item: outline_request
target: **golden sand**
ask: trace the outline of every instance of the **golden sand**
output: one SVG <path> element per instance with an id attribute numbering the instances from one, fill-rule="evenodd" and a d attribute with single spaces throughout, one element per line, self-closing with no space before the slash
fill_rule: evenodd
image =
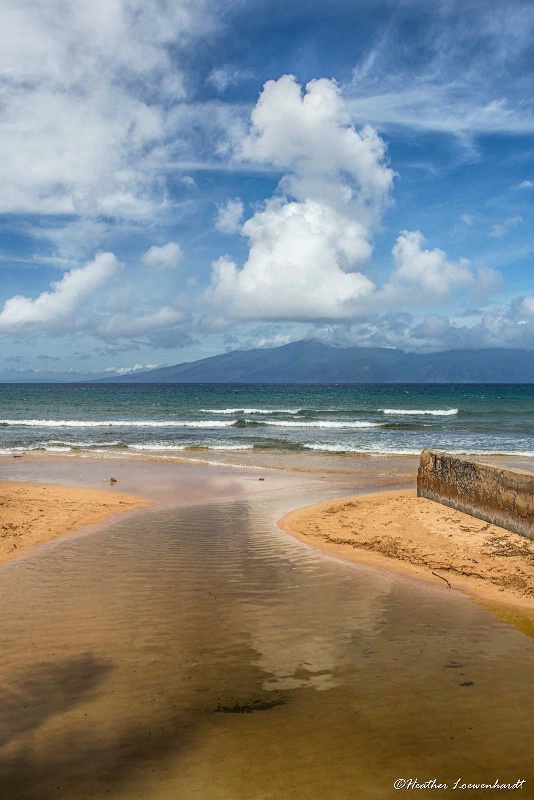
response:
<path id="1" fill-rule="evenodd" d="M 0 564 L 10 561 L 26 553 L 30 548 L 72 532 L 84 526 L 102 523 L 111 516 L 118 513 L 148 506 L 148 501 L 130 494 L 117 493 L 113 491 L 5 481 L 0 481 Z"/>
<path id="2" fill-rule="evenodd" d="M 416 497 L 415 490 L 378 493 L 329 502 L 290 512 L 279 523 L 280 527 L 301 540 L 335 555 L 440 583 L 447 582 L 451 588 L 461 590 L 483 601 L 505 603 L 534 611 L 534 542 L 527 538 L 429 500 Z"/>

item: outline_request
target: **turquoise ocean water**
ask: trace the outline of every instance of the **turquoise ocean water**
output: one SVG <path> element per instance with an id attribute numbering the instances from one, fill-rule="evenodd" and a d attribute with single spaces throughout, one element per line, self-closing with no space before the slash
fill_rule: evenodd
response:
<path id="1" fill-rule="evenodd" d="M 267 450 L 336 453 L 417 454 L 424 448 L 433 447 L 459 453 L 517 455 L 534 458 L 534 385 L 448 385 L 382 384 L 378 385 L 154 384 L 137 385 L 57 384 L 52 385 L 0 384 L 0 454 L 34 451 L 93 453 L 115 455 L 170 455 L 198 448 L 218 450 Z"/>

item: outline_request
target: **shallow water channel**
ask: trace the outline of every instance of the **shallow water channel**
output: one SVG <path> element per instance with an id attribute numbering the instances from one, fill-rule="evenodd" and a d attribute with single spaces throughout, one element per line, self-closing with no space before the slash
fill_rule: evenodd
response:
<path id="1" fill-rule="evenodd" d="M 104 797 L 156 800 L 344 800 L 402 797 L 392 786 L 396 779 L 436 780 L 440 783 L 528 780 L 523 790 L 487 792 L 490 796 L 534 797 L 531 758 L 534 654 L 531 640 L 459 594 L 327 557 L 278 530 L 275 520 L 292 507 L 324 499 L 309 490 L 297 498 L 292 491 L 142 512 L 91 534 L 65 538 L 1 569 L 0 797 L 4 800 L 73 800 Z M 451 797 L 451 790 L 418 790 L 417 797 Z M 481 796 L 465 789 L 463 797 Z"/>

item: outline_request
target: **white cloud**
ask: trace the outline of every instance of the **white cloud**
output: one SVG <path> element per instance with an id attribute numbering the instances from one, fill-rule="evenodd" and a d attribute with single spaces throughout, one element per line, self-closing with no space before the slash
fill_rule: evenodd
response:
<path id="1" fill-rule="evenodd" d="M 237 233 L 241 226 L 244 214 L 244 208 L 243 203 L 238 199 L 228 201 L 218 208 L 215 224 L 216 228 L 223 233 L 230 234 Z"/>
<path id="2" fill-rule="evenodd" d="M 463 324 L 456 319 L 440 314 L 427 314 L 421 319 L 415 318 L 411 313 L 403 312 L 386 313 L 347 325 L 335 325 L 316 327 L 308 331 L 308 337 L 343 346 L 368 346 L 393 347 L 409 351 L 420 352 L 438 351 L 450 349 L 460 350 L 493 347 L 506 347 L 524 349 L 534 349 L 534 315 L 525 323 L 515 301 L 507 307 L 498 307 L 482 315 L 471 324 Z"/>
<path id="3" fill-rule="evenodd" d="M 238 145 L 237 156 L 242 159 L 274 166 L 289 171 L 279 188 L 299 201 L 310 199 L 343 209 L 350 205 L 352 213 L 358 212 L 365 224 L 374 223 L 380 215 L 392 186 L 394 173 L 385 163 L 386 146 L 374 130 L 368 126 L 359 131 L 355 129 L 338 86 L 334 81 L 324 78 L 310 81 L 306 86 L 304 94 L 293 76 L 287 75 L 267 82 L 251 114 L 251 126 L 249 132 Z"/>
<path id="4" fill-rule="evenodd" d="M 164 330 L 173 329 L 189 320 L 189 316 L 182 311 L 168 306 L 164 306 L 152 313 L 139 315 L 114 315 L 99 327 L 98 334 L 107 341 L 115 341 L 119 339 L 133 339 L 149 336 Z"/>
<path id="5" fill-rule="evenodd" d="M 160 271 L 166 271 L 175 269 L 180 261 L 183 257 L 183 252 L 179 244 L 175 242 L 170 242 L 162 246 L 153 246 L 146 252 L 142 255 L 142 260 L 143 264 L 153 270 Z"/>
<path id="6" fill-rule="evenodd" d="M 84 305 L 96 290 L 110 281 L 118 273 L 118 261 L 112 253 L 101 253 L 83 267 L 70 270 L 58 281 L 51 284 L 51 291 L 44 292 L 35 299 L 19 295 L 10 298 L 6 301 L 0 314 L 0 331 L 12 333 L 22 330 L 53 331 L 59 328 L 65 333 L 69 327 L 75 327 L 75 317 L 80 311 L 83 318 Z"/>
<path id="7" fill-rule="evenodd" d="M 346 87 L 347 102 L 355 121 L 364 121 L 375 125 L 382 129 L 400 126 L 425 132 L 443 132 L 457 136 L 463 147 L 472 150 L 474 136 L 483 133 L 500 133 L 522 134 L 534 132 L 534 106 L 529 88 L 530 74 L 524 67 L 529 57 L 534 29 L 534 11 L 531 3 L 510 1 L 504 4 L 473 2 L 459 6 L 456 2 L 442 3 L 433 10 L 433 4 L 398 3 L 394 18 L 390 15 L 388 24 L 381 26 L 379 37 L 355 68 L 351 85 Z M 418 48 L 407 57 L 405 25 L 418 26 Z M 421 6 L 415 19 L 415 7 Z"/>
<path id="8" fill-rule="evenodd" d="M 87 218 L 77 218 L 68 222 L 58 221 L 54 218 L 50 224 L 28 226 L 27 230 L 35 239 L 48 241 L 53 245 L 55 254 L 52 258 L 47 258 L 46 262 L 67 263 L 76 260 L 83 260 L 95 251 L 95 243 L 102 246 L 110 232 L 111 226 L 101 221 Z"/>
<path id="9" fill-rule="evenodd" d="M 370 255 L 371 249 L 363 226 L 346 218 L 341 218 L 329 207 L 310 200 L 300 203 L 283 201 L 275 198 L 243 225 L 242 232 L 249 240 L 249 256 L 242 270 L 229 258 L 222 258 L 213 264 L 213 287 L 208 294 L 209 300 L 224 309 L 225 313 L 240 319 L 287 320 L 305 320 L 348 317 L 354 314 L 355 306 L 374 289 L 374 284 L 360 272 L 350 272 L 349 268 L 365 262 Z"/>
<path id="10" fill-rule="evenodd" d="M 530 189 L 534 188 L 534 181 L 530 180 L 524 180 L 519 184 L 518 188 L 523 189 Z"/>
<path id="11" fill-rule="evenodd" d="M 176 347 L 192 342 L 190 335 L 191 315 L 179 307 L 181 301 L 175 298 L 175 306 L 168 304 L 145 311 L 145 302 L 155 306 L 155 298 L 150 298 L 145 288 L 142 299 L 131 287 L 118 284 L 114 292 L 110 293 L 111 284 L 121 271 L 116 257 L 110 252 L 99 254 L 84 266 L 67 271 L 60 280 L 52 283 L 50 290 L 42 293 L 34 299 L 19 295 L 9 298 L 0 312 L 0 333 L 11 336 L 25 336 L 45 335 L 56 336 L 85 334 L 108 344 L 127 343 L 147 343 L 163 347 Z M 121 306 L 129 311 L 117 311 Z"/>
<path id="12" fill-rule="evenodd" d="M 180 183 L 182 183 L 187 189 L 192 190 L 196 190 L 198 187 L 196 182 L 193 177 L 188 175 L 185 175 L 180 178 Z"/>
<path id="13" fill-rule="evenodd" d="M 534 295 L 525 297 L 522 301 L 520 308 L 523 313 L 534 316 Z"/>
<path id="14" fill-rule="evenodd" d="M 461 214 L 460 219 L 466 226 L 471 227 L 474 221 L 475 217 L 476 216 L 472 213 Z"/>
<path id="15" fill-rule="evenodd" d="M 358 132 L 351 123 L 337 85 L 332 80 L 322 79 L 308 82 L 304 94 L 293 76 L 286 75 L 276 81 L 267 81 L 251 116 L 251 127 L 235 144 L 234 159 L 280 168 L 286 171 L 275 196 L 242 225 L 241 233 L 249 239 L 249 257 L 241 269 L 229 258 L 221 258 L 213 264 L 212 285 L 205 296 L 215 307 L 224 308 L 224 315 L 242 319 L 287 320 L 337 319 L 353 315 L 365 296 L 374 290 L 374 283 L 360 271 L 372 253 L 371 234 L 388 199 L 394 174 L 385 162 L 385 145 L 371 128 Z"/>
<path id="16" fill-rule="evenodd" d="M 490 230 L 489 235 L 492 238 L 501 238 L 507 234 L 509 230 L 523 222 L 523 218 L 520 216 L 515 216 L 510 218 L 509 218 L 499 224 L 495 224 Z"/>
<path id="17" fill-rule="evenodd" d="M 151 363 L 147 364 L 141 364 L 137 363 L 133 366 L 129 367 L 109 367 L 103 370 L 104 373 L 109 373 L 117 375 L 123 375 L 155 369 L 164 365 Z"/>
<path id="18" fill-rule="evenodd" d="M 393 254 L 396 267 L 391 279 L 393 284 L 397 283 L 409 285 L 415 289 L 422 299 L 435 299 L 439 300 L 449 297 L 456 289 L 472 284 L 474 278 L 469 266 L 469 262 L 465 259 L 455 262 L 448 260 L 446 253 L 440 249 L 436 248 L 431 250 L 424 248 L 425 239 L 419 231 L 412 232 L 404 231 L 398 238 L 393 250 Z"/>
<path id="19" fill-rule="evenodd" d="M 484 266 L 479 268 L 478 268 L 474 277 L 474 282 L 472 288 L 473 295 L 485 296 L 502 288 L 504 284 L 504 279 L 502 274 L 497 270 Z"/>
<path id="20" fill-rule="evenodd" d="M 110 216 L 145 217 L 164 198 L 155 180 L 162 149 L 175 132 L 171 108 L 185 98 L 184 78 L 175 58 L 181 46 L 211 28 L 206 0 L 175 0 L 171 3 L 154 0 L 94 0 L 90 3 L 52 0 L 43 5 L 29 0 L 4 0 L 0 12 L 0 68 L 3 78 L 0 88 L 0 121 L 3 131 L 0 147 L 0 212 L 63 214 L 105 214 Z"/>
<path id="21" fill-rule="evenodd" d="M 406 89 L 406 82 L 389 91 L 380 91 L 350 98 L 346 103 L 355 121 L 365 121 L 382 128 L 391 126 L 452 134 L 460 137 L 487 133 L 522 134 L 534 132 L 534 111 L 505 99 L 488 99 L 483 91 L 477 94 L 470 86 L 459 86 L 456 81 L 439 85 L 430 80 L 426 82 L 415 77 Z"/>
<path id="22" fill-rule="evenodd" d="M 236 85 L 243 80 L 249 77 L 250 73 L 247 71 L 228 66 L 224 67 L 212 69 L 206 81 L 207 84 L 212 86 L 218 93 L 222 94 L 230 87 Z"/>
<path id="23" fill-rule="evenodd" d="M 248 256 L 242 266 L 226 255 L 212 264 L 212 284 L 204 296 L 214 312 L 209 325 L 219 329 L 232 322 L 248 320 L 280 321 L 349 320 L 424 304 L 438 306 L 464 290 L 483 296 L 502 286 L 501 274 L 485 266 L 475 270 L 467 259 L 451 260 L 443 250 L 428 248 L 420 231 L 402 231 L 393 248 L 394 270 L 380 287 L 364 271 L 372 254 L 372 236 L 389 201 L 394 174 L 385 161 L 385 146 L 374 130 L 367 127 L 360 132 L 353 128 L 337 84 L 325 78 L 309 82 L 304 93 L 291 75 L 266 83 L 251 116 L 250 128 L 236 142 L 233 158 L 278 168 L 285 171 L 275 194 L 240 227 L 241 234 L 248 239 Z M 218 224 L 229 231 L 236 231 L 242 208 L 232 201 L 220 211 Z M 464 222 L 471 225 L 474 215 L 464 215 Z"/>

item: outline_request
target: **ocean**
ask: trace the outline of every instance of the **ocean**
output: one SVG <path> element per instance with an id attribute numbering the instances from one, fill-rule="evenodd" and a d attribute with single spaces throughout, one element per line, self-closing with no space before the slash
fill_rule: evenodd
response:
<path id="1" fill-rule="evenodd" d="M 106 455 L 115 457 L 136 455 L 170 457 L 200 449 L 224 451 L 250 450 L 306 453 L 417 454 L 424 448 L 437 448 L 456 453 L 534 457 L 534 385 L 337 384 L 333 385 L 227 384 L 0 384 L 0 455 L 35 451 Z"/>

